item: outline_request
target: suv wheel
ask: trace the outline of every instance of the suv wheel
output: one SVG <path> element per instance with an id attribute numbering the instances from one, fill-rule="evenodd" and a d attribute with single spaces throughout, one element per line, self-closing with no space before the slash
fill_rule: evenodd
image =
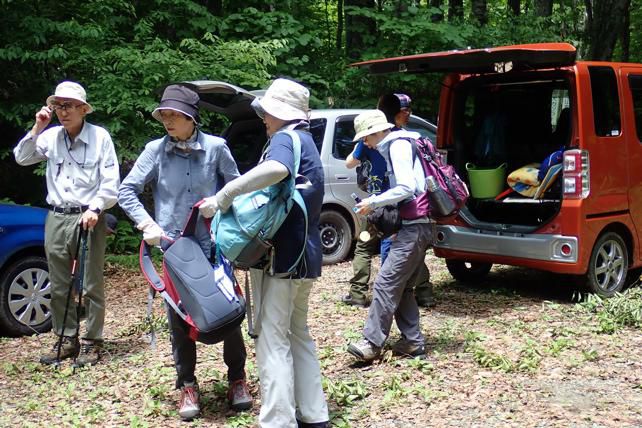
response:
<path id="1" fill-rule="evenodd" d="M 352 242 L 352 229 L 345 217 L 338 212 L 333 210 L 323 210 L 320 215 L 319 230 L 321 239 L 323 254 L 323 265 L 338 263 L 346 259 L 350 251 Z"/>
<path id="2" fill-rule="evenodd" d="M 20 260 L 9 266 L 0 277 L 0 326 L 9 335 L 14 336 L 43 332 L 51 329 L 51 314 L 50 310 L 51 288 L 49 279 L 47 262 L 44 257 L 32 256 Z"/>
<path id="3" fill-rule="evenodd" d="M 446 265 L 449 272 L 456 280 L 466 283 L 478 283 L 484 280 L 492 267 L 492 263 L 474 262 L 470 262 L 462 260 L 446 259 Z"/>
<path id="4" fill-rule="evenodd" d="M 623 239 L 616 232 L 608 232 L 601 236 L 597 241 L 592 251 L 589 263 L 589 267 L 585 279 L 585 283 L 590 291 L 604 297 L 610 297 L 621 291 L 624 287 L 627 281 L 628 265 L 628 249 Z"/>

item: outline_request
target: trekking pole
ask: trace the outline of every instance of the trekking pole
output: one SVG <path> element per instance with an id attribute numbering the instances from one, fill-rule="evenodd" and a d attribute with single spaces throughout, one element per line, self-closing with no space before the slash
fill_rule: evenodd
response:
<path id="1" fill-rule="evenodd" d="M 78 295 L 78 304 L 76 310 L 77 320 L 76 337 L 79 338 L 82 304 L 82 297 L 84 289 L 84 280 L 86 256 L 88 248 L 88 237 L 89 229 L 82 229 L 80 233 L 81 239 L 81 247 L 78 274 L 75 288 Z M 76 366 L 76 362 L 78 354 L 74 355 L 74 361 L 72 373 L 75 373 Z"/>
<path id="2" fill-rule="evenodd" d="M 252 311 L 252 299 L 250 291 L 250 287 L 248 279 L 248 270 L 245 270 L 245 284 L 244 289 L 245 287 L 246 301 L 246 308 L 248 327 L 248 334 L 251 338 L 255 339 L 259 336 L 254 331 Z"/>
<path id="3" fill-rule="evenodd" d="M 74 258 L 72 261 L 72 267 L 70 280 L 69 287 L 67 295 L 65 308 L 62 325 L 62 330 L 58 340 L 57 349 L 57 354 L 56 358 L 55 367 L 58 367 L 60 364 L 60 358 L 62 343 L 65 334 L 66 324 L 71 297 L 76 279 L 76 273 L 78 266 L 78 257 L 80 249 L 81 244 L 82 232 L 82 224 L 80 224 L 79 229 L 78 238 Z"/>

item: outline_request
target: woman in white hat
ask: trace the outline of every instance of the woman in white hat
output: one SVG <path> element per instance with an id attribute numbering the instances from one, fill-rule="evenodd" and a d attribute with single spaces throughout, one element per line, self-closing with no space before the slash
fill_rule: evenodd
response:
<path id="1" fill-rule="evenodd" d="M 305 221 L 301 209 L 296 204 L 273 239 L 274 249 L 273 274 L 269 275 L 260 269 L 251 269 L 252 283 L 262 298 L 256 322 L 258 336 L 256 343 L 256 354 L 261 385 L 261 407 L 259 421 L 261 427 L 287 428 L 304 427 L 326 427 L 328 423 L 328 410 L 321 383 L 321 375 L 314 342 L 309 333 L 307 322 L 308 298 L 315 279 L 321 276 L 322 250 L 319 233 L 310 233 L 305 240 Z M 227 211 L 236 196 L 266 187 L 298 174 L 306 176 L 312 185 L 300 191 L 306 206 L 308 217 L 308 230 L 317 231 L 324 191 L 324 173 L 318 151 L 309 132 L 308 111 L 309 90 L 297 83 L 286 79 L 277 79 L 270 86 L 263 97 L 253 104 L 258 115 L 263 118 L 270 141 L 261 163 L 247 173 L 225 185 L 216 195 L 206 199 L 200 208 L 203 215 L 210 217 L 218 210 Z M 290 135 L 279 131 L 287 129 L 296 131 L 301 139 L 301 162 L 298 170 L 294 170 L 293 144 Z M 293 273 L 287 271 L 296 261 L 304 247 L 304 258 Z"/>
<path id="2" fill-rule="evenodd" d="M 22 139 L 14 150 L 15 159 L 19 165 L 30 165 L 46 160 L 47 201 L 51 207 L 45 226 L 45 250 L 47 255 L 51 285 L 51 308 L 54 333 L 63 337 L 59 344 L 57 339 L 53 350 L 39 358 L 42 364 L 52 364 L 63 358 L 77 356 L 75 364 L 81 366 L 94 364 L 100 359 L 102 346 L 105 309 L 103 267 L 106 241 L 105 236 L 106 230 L 103 212 L 115 204 L 119 182 L 119 167 L 113 142 L 109 134 L 104 128 L 88 123 L 84 118 L 94 110 L 86 99 L 86 92 L 79 83 L 65 81 L 56 86 L 55 93 L 47 98 L 46 103 L 36 114 L 36 121 L 30 132 Z M 66 311 L 72 260 L 75 254 L 79 231 L 78 222 L 89 231 L 87 262 L 83 287 L 85 305 L 87 309 L 86 331 L 79 344 L 77 333 L 78 327 L 77 312 L 72 308 Z M 54 112 L 61 126 L 48 127 Z"/>
<path id="3" fill-rule="evenodd" d="M 220 186 L 219 179 L 228 182 L 239 176 L 236 164 L 226 144 L 224 139 L 203 133 L 198 129 L 199 115 L 199 95 L 189 88 L 179 85 L 169 85 L 164 92 L 159 106 L 153 111 L 152 116 L 164 125 L 167 135 L 148 143 L 120 187 L 118 197 L 119 204 L 143 233 L 143 238 L 149 245 L 159 245 L 162 235 L 174 239 L 179 236 L 192 206 Z M 188 420 L 200 415 L 199 392 L 195 371 L 197 359 L 196 343 L 189 337 L 187 324 L 168 305 L 167 310 L 174 361 L 177 373 L 176 388 L 181 390 L 179 406 L 179 417 Z M 228 398 L 230 406 L 237 411 L 248 410 L 253 404 L 245 379 L 246 351 L 240 327 L 225 338 L 223 346 L 223 357 L 228 369 Z M 200 221 L 195 233 L 205 255 L 210 256 L 212 244 L 208 228 Z M 151 185 L 155 210 L 153 218 L 147 211 L 138 197 L 147 183 Z"/>
<path id="4" fill-rule="evenodd" d="M 425 357 L 424 339 L 420 327 L 418 306 L 413 294 L 413 284 L 425 257 L 425 253 L 431 241 L 431 232 L 428 218 L 424 215 L 403 219 L 402 225 L 391 245 L 390 251 L 377 276 L 373 285 L 373 297 L 363 332 L 363 340 L 349 344 L 348 352 L 362 361 L 369 362 L 378 358 L 388 337 L 394 318 L 403 337 L 393 345 L 393 351 L 402 356 Z M 421 162 L 413 162 L 412 141 L 420 137 L 419 133 L 402 130 L 390 131 L 395 126 L 388 122 L 384 113 L 379 110 L 371 110 L 356 117 L 354 123 L 356 134 L 353 141 L 363 140 L 368 147 L 377 149 L 386 159 L 390 182 L 390 189 L 380 194 L 368 197 L 356 205 L 358 214 L 367 215 L 376 208 L 391 205 L 411 203 L 417 195 L 426 191 L 424 171 Z"/>

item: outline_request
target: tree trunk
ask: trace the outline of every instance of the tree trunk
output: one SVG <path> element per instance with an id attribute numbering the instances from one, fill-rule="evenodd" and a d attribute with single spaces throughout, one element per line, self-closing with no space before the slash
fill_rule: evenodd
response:
<path id="1" fill-rule="evenodd" d="M 627 2 L 624 19 L 621 36 L 621 47 L 622 51 L 621 60 L 623 62 L 628 62 L 630 59 L 630 24 L 631 0 L 628 0 Z"/>
<path id="2" fill-rule="evenodd" d="M 520 14 L 520 0 L 508 0 L 508 6 L 514 16 L 519 16 Z"/>
<path id="3" fill-rule="evenodd" d="M 203 2 L 205 7 L 207 8 L 209 12 L 216 16 L 223 16 L 223 0 L 206 0 Z"/>
<path id="4" fill-rule="evenodd" d="M 337 22 L 336 45 L 336 49 L 341 50 L 343 45 L 342 43 L 343 35 L 344 23 L 343 0 L 337 0 Z"/>
<path id="5" fill-rule="evenodd" d="M 346 40 L 346 52 L 349 59 L 358 59 L 366 46 L 362 36 L 365 34 L 370 35 L 375 33 L 376 29 L 375 22 L 371 19 L 360 16 L 354 16 L 346 13 L 345 16 Z M 375 6 L 374 0 L 344 0 L 344 6 L 350 6 L 370 8 L 374 8 Z"/>
<path id="6" fill-rule="evenodd" d="M 488 21 L 487 0 L 472 0 L 471 2 L 472 16 L 480 25 L 484 26 Z"/>
<path id="7" fill-rule="evenodd" d="M 535 8 L 535 12 L 536 16 L 543 17 L 550 17 L 552 14 L 553 4 L 553 0 L 534 0 Z"/>
<path id="8" fill-rule="evenodd" d="M 460 20 L 462 20 L 464 16 L 463 0 L 449 0 L 448 17 L 449 22 Z"/>
<path id="9" fill-rule="evenodd" d="M 230 13 L 234 13 L 239 12 L 246 8 L 253 7 L 261 11 L 269 12 L 274 6 L 268 2 L 260 0 L 245 0 L 243 1 L 226 1 L 226 8 Z"/>
<path id="10" fill-rule="evenodd" d="M 630 8 L 630 0 L 585 0 L 587 19 L 587 23 L 584 37 L 586 45 L 586 59 L 591 60 L 597 60 L 610 61 L 618 38 L 622 33 L 624 25 L 625 17 Z"/>
<path id="11" fill-rule="evenodd" d="M 435 12 L 431 14 L 431 21 L 436 23 L 437 22 L 441 22 L 444 20 L 444 16 L 440 9 L 442 5 L 442 0 L 429 0 L 429 5 L 430 7 L 435 9 L 439 9 L 439 12 Z"/>
<path id="12" fill-rule="evenodd" d="M 395 6 L 396 12 L 396 17 L 400 17 L 402 13 L 407 12 L 408 8 L 408 4 L 409 0 L 396 0 L 396 8 Z"/>

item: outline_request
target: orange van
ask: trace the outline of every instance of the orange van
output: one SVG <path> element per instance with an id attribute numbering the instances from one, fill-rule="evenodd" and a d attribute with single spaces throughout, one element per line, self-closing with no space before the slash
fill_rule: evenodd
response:
<path id="1" fill-rule="evenodd" d="M 371 73 L 403 72 L 408 73 L 449 72 L 443 82 L 439 108 L 438 145 L 461 176 L 467 179 L 472 195 L 467 204 L 456 217 L 438 221 L 434 235 L 434 253 L 445 259 L 450 272 L 457 280 L 474 281 L 484 278 L 494 264 L 514 265 L 578 276 L 590 291 L 609 297 L 639 279 L 642 267 L 642 64 L 576 61 L 576 49 L 566 42 L 509 46 L 486 49 L 441 52 L 363 62 L 355 65 L 368 68 Z"/>

